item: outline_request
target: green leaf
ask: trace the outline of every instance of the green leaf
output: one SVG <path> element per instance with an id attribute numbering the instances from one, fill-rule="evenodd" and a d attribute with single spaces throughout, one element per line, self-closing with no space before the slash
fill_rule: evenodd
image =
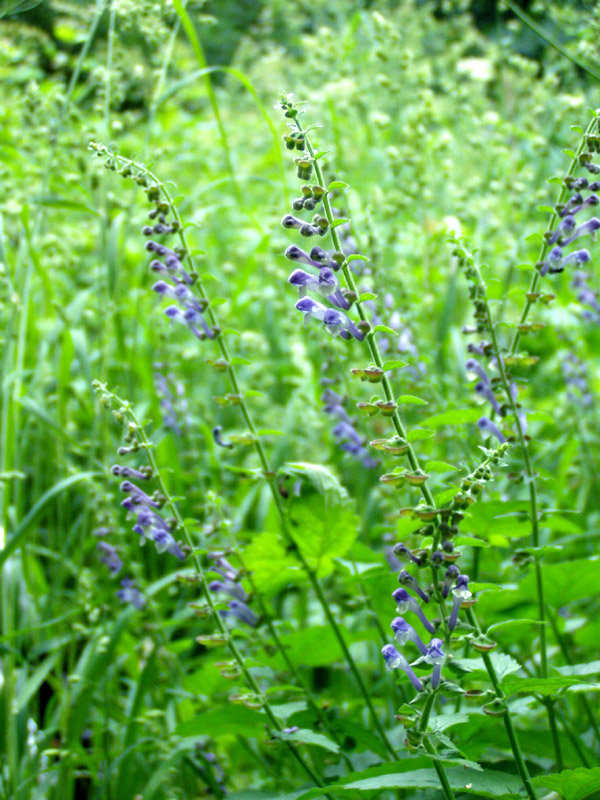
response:
<path id="1" fill-rule="evenodd" d="M 558 694 L 560 690 L 575 685 L 589 682 L 573 676 L 567 676 L 559 675 L 546 678 L 522 678 L 512 675 L 508 675 L 502 682 L 502 687 L 508 696 L 517 692 L 523 692 L 529 694 L 540 694 L 544 696 L 550 696 Z"/>
<path id="2" fill-rule="evenodd" d="M 342 218 L 344 217 L 336 219 L 332 222 L 331 227 L 332 229 L 336 228 L 341 225 L 342 225 L 347 223 L 351 221 L 347 218 Z"/>
<path id="3" fill-rule="evenodd" d="M 428 461 L 425 466 L 425 472 L 442 472 L 455 471 L 459 469 L 455 466 L 446 462 L 440 461 Z"/>
<path id="4" fill-rule="evenodd" d="M 276 429 L 260 429 L 256 432 L 258 436 L 273 435 L 278 435 L 283 436 L 286 434 L 285 433 Z"/>
<path id="5" fill-rule="evenodd" d="M 359 296 L 358 301 L 359 302 L 363 302 L 376 299 L 377 295 L 372 292 L 364 292 Z"/>
<path id="6" fill-rule="evenodd" d="M 245 358 L 238 356 L 233 356 L 230 361 L 230 364 L 235 365 L 245 365 L 247 366 L 252 365 L 252 362 Z"/>
<path id="7" fill-rule="evenodd" d="M 411 442 L 421 440 L 429 439 L 435 435 L 434 431 L 422 428 L 414 428 L 408 432 L 407 437 L 407 441 Z"/>
<path id="8" fill-rule="evenodd" d="M 344 656 L 337 638 L 329 625 L 313 625 L 312 627 L 295 631 L 289 634 L 280 634 L 280 639 L 292 663 L 297 663 L 307 667 L 326 666 L 338 662 L 344 662 Z M 372 640 L 373 633 L 365 630 L 348 633 L 346 629 L 341 631 L 347 643 Z M 272 658 L 270 662 L 274 669 L 286 669 L 286 664 L 280 652 L 274 650 Z"/>
<path id="9" fill-rule="evenodd" d="M 305 493 L 299 498 L 293 498 L 290 504 L 290 518 L 292 522 L 292 534 L 304 556 L 321 577 L 330 573 L 334 568 L 334 559 L 344 556 L 353 544 L 358 534 L 358 518 L 354 512 L 354 503 L 350 498 L 346 490 L 329 470 L 322 466 L 308 463 L 285 464 L 284 471 L 288 474 L 303 477 L 313 488 L 313 493 Z"/>
<path id="10" fill-rule="evenodd" d="M 372 333 L 379 333 L 377 332 L 385 333 L 391 335 L 397 336 L 398 335 L 396 331 L 386 325 L 378 324 L 372 329 Z"/>
<path id="11" fill-rule="evenodd" d="M 385 765 L 385 768 L 395 767 L 398 771 L 376 774 L 379 768 L 372 768 L 361 773 L 354 773 L 352 781 L 312 789 L 299 796 L 298 800 L 310 800 L 327 794 L 342 797 L 353 797 L 355 793 L 369 792 L 399 789 L 439 789 L 439 779 L 435 770 L 431 768 L 409 770 L 412 759 L 405 759 L 405 763 L 401 762 Z M 481 772 L 463 767 L 450 767 L 445 770 L 451 788 L 455 791 L 474 794 L 480 797 L 502 799 L 520 797 L 521 781 L 517 776 L 492 770 Z M 358 775 L 367 775 L 371 776 L 357 779 Z M 398 769 L 399 764 L 403 769 Z"/>
<path id="12" fill-rule="evenodd" d="M 349 263 L 356 260 L 360 260 L 362 261 L 369 262 L 369 258 L 361 254 L 351 254 L 346 257 L 346 261 Z"/>
<path id="13" fill-rule="evenodd" d="M 399 404 L 405 404 L 426 405 L 429 403 L 418 396 L 408 395 L 402 395 L 397 397 L 395 401 Z"/>
<path id="14" fill-rule="evenodd" d="M 547 788 L 558 793 L 563 800 L 583 800 L 600 791 L 600 767 L 590 768 L 580 768 L 573 770 L 567 770 L 557 773 L 537 776 L 533 780 L 534 786 Z"/>
<path id="15" fill-rule="evenodd" d="M 301 728 L 290 733 L 275 731 L 272 732 L 275 737 L 283 741 L 301 742 L 307 744 L 311 744 L 328 750 L 334 753 L 339 753 L 339 745 L 324 735 L 308 729 Z"/>
<path id="16" fill-rule="evenodd" d="M 468 714 L 462 713 L 450 713 L 430 717 L 429 724 L 429 729 L 435 733 L 441 732 L 457 724 L 460 724 L 468 722 L 469 718 Z"/>
<path id="17" fill-rule="evenodd" d="M 392 369 L 402 368 L 407 366 L 407 362 L 404 362 L 400 360 L 392 360 L 384 362 L 383 366 L 384 372 Z"/>
<path id="18" fill-rule="evenodd" d="M 264 594 L 272 594 L 290 583 L 299 581 L 303 579 L 303 575 L 299 568 L 299 564 L 295 558 L 287 553 L 278 534 L 271 531 L 266 531 L 257 535 L 253 535 L 250 544 L 246 546 L 244 553 L 244 561 L 248 570 L 253 573 L 254 580 Z"/>
<path id="19" fill-rule="evenodd" d="M 461 545 L 465 546 L 480 547 L 486 548 L 490 546 L 489 543 L 482 540 L 478 538 L 465 535 L 461 535 L 455 538 L 454 543 L 459 546 Z"/>
<path id="20" fill-rule="evenodd" d="M 328 191 L 330 191 L 334 189 L 343 189 L 348 188 L 349 184 L 343 181 L 337 180 L 335 180 L 330 182 L 328 187 Z"/>
<path id="21" fill-rule="evenodd" d="M 598 674 L 600 673 L 600 660 L 581 664 L 579 664 L 557 667 L 553 668 L 562 675 L 571 676 L 578 676 Z"/>
<path id="22" fill-rule="evenodd" d="M 199 736 L 209 736 L 214 737 L 226 734 L 234 736 L 239 734 L 240 730 L 244 730 L 244 736 L 257 736 L 263 734 L 266 720 L 265 715 L 246 706 L 232 703 L 224 706 L 214 707 L 191 718 L 179 724 L 175 730 L 175 734 L 182 737 Z"/>
<path id="23" fill-rule="evenodd" d="M 424 420 L 422 422 L 432 428 L 436 429 L 446 425 L 461 425 L 467 423 L 475 423 L 481 416 L 481 409 L 453 409 L 443 413 L 435 415 Z"/>

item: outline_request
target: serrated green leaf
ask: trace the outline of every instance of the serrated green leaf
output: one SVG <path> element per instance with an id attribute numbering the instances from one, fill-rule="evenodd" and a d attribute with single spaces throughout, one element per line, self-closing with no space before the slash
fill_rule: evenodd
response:
<path id="1" fill-rule="evenodd" d="M 266 594 L 274 593 L 289 584 L 301 581 L 305 578 L 299 567 L 299 562 L 291 555 L 287 553 L 277 533 L 270 531 L 266 531 L 257 535 L 253 535 L 252 540 L 246 547 L 244 551 L 244 561 L 247 568 L 253 575 L 254 581 L 261 587 L 261 591 Z"/>
<path id="2" fill-rule="evenodd" d="M 575 685 L 589 682 L 574 676 L 557 675 L 546 678 L 523 678 L 513 675 L 508 675 L 502 682 L 502 687 L 506 694 L 508 695 L 518 692 L 523 692 L 529 694 L 540 694 L 544 696 L 550 696 L 558 694 L 561 690 Z"/>
<path id="3" fill-rule="evenodd" d="M 333 473 L 323 466 L 309 463 L 285 464 L 283 470 L 286 474 L 303 477 L 315 491 L 311 493 L 304 492 L 299 498 L 293 498 L 290 503 L 290 517 L 293 523 L 292 532 L 296 541 L 304 556 L 321 577 L 330 573 L 334 567 L 334 559 L 344 556 L 353 544 L 358 534 L 358 518 L 354 512 L 354 503 Z"/>
<path id="4" fill-rule="evenodd" d="M 547 788 L 558 793 L 563 800 L 583 800 L 592 796 L 596 798 L 600 792 L 600 767 L 593 768 L 580 768 L 573 770 L 565 770 L 560 773 L 549 774 L 537 776 L 533 779 L 534 786 Z"/>

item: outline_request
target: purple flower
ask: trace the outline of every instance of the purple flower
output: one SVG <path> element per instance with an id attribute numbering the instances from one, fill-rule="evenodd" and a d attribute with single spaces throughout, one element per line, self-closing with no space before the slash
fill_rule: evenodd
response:
<path id="1" fill-rule="evenodd" d="M 320 261 L 315 260 L 300 248 L 294 245 L 290 245 L 285 252 L 285 256 L 290 260 L 299 263 L 304 263 L 317 269 L 321 269 L 321 267 L 325 265 Z M 320 248 L 313 248 L 320 251 Z M 331 266 L 328 263 L 327 266 Z"/>
<path id="2" fill-rule="evenodd" d="M 442 597 L 445 599 L 448 595 L 451 587 L 460 573 L 459 568 L 455 564 L 451 564 L 446 571 L 444 585 L 442 589 Z"/>
<path id="3" fill-rule="evenodd" d="M 414 643 L 423 655 L 428 651 L 426 647 L 414 629 L 403 619 L 405 618 L 399 616 L 394 618 L 391 624 L 391 627 L 394 632 L 396 639 L 401 646 L 410 641 Z"/>
<path id="4" fill-rule="evenodd" d="M 179 323 L 190 329 L 198 339 L 210 338 L 214 338 L 214 334 L 208 326 L 201 312 L 193 308 L 189 308 L 183 311 L 177 306 L 169 306 L 163 311 L 170 319 Z M 198 324 L 202 327 L 204 332 L 198 330 Z"/>
<path id="5" fill-rule="evenodd" d="M 134 484 L 127 480 L 121 483 L 120 490 L 125 493 L 131 496 L 120 504 L 124 506 L 131 511 L 129 501 L 135 506 L 140 505 L 148 507 L 151 506 L 158 508 L 160 505 L 142 490 Z"/>
<path id="6" fill-rule="evenodd" d="M 548 273 L 553 274 L 559 273 L 563 271 L 565 266 L 569 264 L 580 265 L 589 261 L 591 258 L 589 251 L 585 249 L 574 251 L 563 258 L 563 252 L 561 248 L 557 246 L 550 251 L 547 259 L 540 270 L 540 275 L 544 276 Z"/>
<path id="7" fill-rule="evenodd" d="M 496 398 L 492 389 L 490 385 L 483 382 L 478 382 L 475 387 L 475 392 L 489 401 L 493 408 L 496 413 L 500 415 L 500 408 Z"/>
<path id="8" fill-rule="evenodd" d="M 490 381 L 487 374 L 483 368 L 477 361 L 478 360 L 471 358 L 465 363 L 465 367 L 467 371 L 474 373 L 478 376 L 485 385 L 490 385 Z"/>
<path id="9" fill-rule="evenodd" d="M 477 425 L 481 431 L 489 435 L 492 435 L 497 438 L 500 443 L 503 443 L 507 440 L 499 429 L 488 417 L 482 417 L 477 421 Z"/>
<path id="10" fill-rule="evenodd" d="M 223 582 L 214 580 L 209 585 L 209 589 L 213 592 L 221 592 L 239 600 L 244 603 L 247 599 L 247 595 L 242 586 L 230 580 L 227 580 Z"/>
<path id="11" fill-rule="evenodd" d="M 549 244 L 555 244 L 563 235 L 571 232 L 575 229 L 576 223 L 575 217 L 569 214 L 561 221 L 553 235 L 549 240 Z"/>
<path id="12" fill-rule="evenodd" d="M 568 215 L 573 215 L 577 212 L 573 209 L 581 203 L 582 203 L 583 199 L 582 195 L 578 192 L 571 196 L 571 197 L 562 210 L 559 215 L 562 218 Z"/>
<path id="13" fill-rule="evenodd" d="M 152 476 L 152 470 L 148 468 L 144 468 L 144 472 L 139 470 L 125 466 L 117 465 L 113 465 L 110 472 L 114 475 L 129 478 L 134 478 L 138 480 L 149 480 Z"/>
<path id="14" fill-rule="evenodd" d="M 433 633 L 435 629 L 431 622 L 428 620 L 417 601 L 403 588 L 398 588 L 391 594 L 397 605 L 397 612 L 402 615 L 409 611 L 415 614 L 429 633 Z"/>
<path id="15" fill-rule="evenodd" d="M 409 587 L 419 595 L 423 602 L 428 603 L 429 601 L 429 595 L 425 591 L 421 589 L 415 578 L 406 571 L 408 570 L 402 569 L 398 575 L 398 582 L 405 587 Z"/>
<path id="16" fill-rule="evenodd" d="M 416 556 L 412 552 L 404 543 L 398 543 L 394 546 L 393 551 L 396 556 L 401 554 L 406 558 L 416 564 L 421 565 L 421 560 Z"/>
<path id="17" fill-rule="evenodd" d="M 116 592 L 116 597 L 123 602 L 132 604 L 137 610 L 141 610 L 145 604 L 145 599 L 139 590 L 135 586 L 135 581 L 126 578 L 121 581 L 121 589 Z"/>
<path id="18" fill-rule="evenodd" d="M 299 294 L 300 298 L 305 297 L 308 290 L 316 291 L 321 295 L 340 308 L 347 309 L 351 306 L 341 291 L 339 282 L 333 271 L 328 267 L 321 267 L 318 278 L 300 269 L 295 270 L 288 278 L 289 283 L 295 286 L 299 289 Z"/>
<path id="19" fill-rule="evenodd" d="M 342 338 L 349 339 L 353 337 L 361 342 L 364 338 L 364 335 L 348 317 L 342 312 L 335 309 L 328 308 L 322 304 L 313 300 L 308 297 L 304 297 L 297 302 L 295 307 L 304 314 L 305 324 L 313 317 L 324 323 L 327 330 L 334 336 L 340 335 Z"/>
<path id="20" fill-rule="evenodd" d="M 435 637 L 431 642 L 424 657 L 425 662 L 433 665 L 434 667 L 431 679 L 431 686 L 434 690 L 438 688 L 441 677 L 441 671 L 445 658 L 442 648 L 442 641 Z"/>
<path id="21" fill-rule="evenodd" d="M 565 239 L 563 244 L 566 245 L 570 243 L 581 236 L 589 234 L 593 242 L 597 237 L 597 232 L 600 228 L 600 219 L 594 217 L 576 228 L 568 239 Z M 565 220 L 570 218 L 566 217 Z"/>
<path id="22" fill-rule="evenodd" d="M 99 560 L 106 565 L 113 576 L 119 573 L 122 568 L 123 564 L 117 553 L 116 549 L 108 543 L 102 541 L 97 544 L 97 550 L 100 553 Z"/>
<path id="23" fill-rule="evenodd" d="M 414 688 L 419 692 L 423 691 L 423 685 L 410 666 L 406 658 L 397 651 L 394 645 L 389 644 L 382 647 L 382 654 L 386 663 L 386 668 L 391 671 L 395 669 L 401 669 L 406 673 Z"/>
<path id="24" fill-rule="evenodd" d="M 462 603 L 469 599 L 472 595 L 468 588 L 469 577 L 466 575 L 459 575 L 454 589 L 452 589 L 453 605 L 450 617 L 448 623 L 448 627 L 450 631 L 454 630 L 456 626 L 458 618 L 458 613 Z"/>
<path id="25" fill-rule="evenodd" d="M 234 443 L 223 440 L 222 435 L 223 430 L 221 426 L 215 426 L 212 430 L 213 439 L 218 446 L 225 448 L 232 448 Z"/>
<path id="26" fill-rule="evenodd" d="M 245 603 L 233 598 L 228 604 L 229 610 L 221 613 L 225 616 L 232 616 L 237 620 L 243 622 L 251 627 L 255 627 L 257 623 L 257 617 Z"/>
<path id="27" fill-rule="evenodd" d="M 317 245 L 311 249 L 310 256 L 313 262 L 317 262 L 320 267 L 327 266 L 336 271 L 340 269 L 340 264 L 332 258 L 330 254 Z"/>
<path id="28" fill-rule="evenodd" d="M 133 528 L 133 532 L 140 534 L 140 545 L 144 545 L 147 538 L 155 542 L 157 552 L 161 553 L 167 551 L 180 560 L 182 561 L 186 558 L 171 533 L 167 523 L 163 520 L 161 516 L 146 506 L 132 508 L 137 515 L 136 523 Z"/>

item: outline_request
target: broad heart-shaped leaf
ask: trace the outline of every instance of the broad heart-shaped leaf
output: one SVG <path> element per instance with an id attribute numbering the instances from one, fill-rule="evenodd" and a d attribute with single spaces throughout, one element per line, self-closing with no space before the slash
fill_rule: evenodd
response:
<path id="1" fill-rule="evenodd" d="M 309 729 L 299 728 L 298 730 L 287 733 L 283 731 L 274 731 L 272 732 L 275 737 L 284 741 L 300 742 L 317 746 L 328 750 L 335 753 L 339 753 L 339 745 L 323 734 L 317 733 Z"/>
<path id="2" fill-rule="evenodd" d="M 305 577 L 297 560 L 291 555 L 287 553 L 278 533 L 271 531 L 266 531 L 252 538 L 251 542 L 244 551 L 244 560 L 246 568 L 253 574 L 253 578 L 260 591 L 267 594 L 273 593 L 290 583 L 302 581 Z"/>
<path id="3" fill-rule="evenodd" d="M 338 640 L 329 625 L 317 626 L 313 626 L 287 634 L 280 635 L 281 641 L 291 661 L 303 667 L 325 666 L 336 662 L 343 661 L 343 655 Z M 358 641 L 373 640 L 377 632 L 364 630 L 349 632 L 342 629 L 342 634 L 347 644 Z M 275 651 L 268 663 L 275 669 L 282 670 L 286 668 L 285 662 L 280 652 Z"/>
<path id="4" fill-rule="evenodd" d="M 435 770 L 431 768 L 423 768 L 410 771 L 399 771 L 359 778 L 360 774 L 366 775 L 376 770 L 369 770 L 353 775 L 354 779 L 344 784 L 336 784 L 321 788 L 314 788 L 299 796 L 297 800 L 309 800 L 329 794 L 339 797 L 353 797 L 358 793 L 408 788 L 413 789 L 432 789 L 439 790 L 439 779 Z M 509 800 L 520 796 L 521 782 L 517 776 L 492 770 L 481 772 L 462 767 L 450 767 L 445 770 L 451 788 L 456 791 L 499 800 Z M 414 761 L 407 758 L 407 762 Z"/>
<path id="5" fill-rule="evenodd" d="M 559 773 L 538 776 L 533 779 L 534 786 L 547 788 L 556 792 L 565 800 L 583 800 L 590 797 L 596 798 L 600 796 L 600 768 L 596 767 L 590 769 L 580 768 L 572 770 L 565 770 Z"/>
<path id="6" fill-rule="evenodd" d="M 290 530 L 303 555 L 321 578 L 328 574 L 334 569 L 334 559 L 344 556 L 355 540 L 358 532 L 358 519 L 354 511 L 354 504 L 345 489 L 328 469 L 319 465 L 305 463 L 285 464 L 284 471 L 289 475 L 296 475 L 305 479 L 309 485 L 308 489 L 304 488 L 299 498 L 292 498 L 289 511 Z"/>
<path id="7" fill-rule="evenodd" d="M 574 685 L 591 682 L 578 677 L 570 676 L 557 675 L 546 678 L 523 678 L 513 675 L 508 675 L 502 681 L 502 688 L 505 692 L 508 695 L 518 692 L 524 692 L 528 694 L 540 694 L 544 696 L 550 696 L 559 693 L 561 689 L 564 689 Z"/>

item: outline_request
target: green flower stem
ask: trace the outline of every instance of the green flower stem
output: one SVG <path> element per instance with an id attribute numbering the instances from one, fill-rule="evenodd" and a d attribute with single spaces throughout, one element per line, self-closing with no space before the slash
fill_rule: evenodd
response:
<path id="1" fill-rule="evenodd" d="M 537 800 L 520 747 L 508 708 L 504 718 L 514 757 L 527 792 L 531 800 Z M 326 193 L 323 198 L 324 211 L 330 226 L 331 235 L 335 249 L 342 252 L 341 243 L 336 230 L 332 225 L 334 220 L 328 196 Z M 325 187 L 324 177 L 311 142 L 305 133 L 306 146 L 311 157 L 318 183 Z M 373 361 L 383 370 L 383 361 L 374 335 L 367 335 L 366 340 Z M 497 696 L 504 696 L 500 688 L 496 673 L 489 655 L 484 658 L 485 666 Z M 406 439 L 406 429 L 397 408 L 392 417 L 394 427 L 399 436 Z M 347 262 L 342 265 L 343 273 L 350 289 L 358 295 L 357 288 Z M 428 505 L 436 507 L 435 499 L 426 483 L 418 487 Z M 420 463 L 410 444 L 407 451 L 407 458 L 412 470 L 420 469 Z M 384 373 L 382 381 L 384 392 L 387 400 L 393 402 L 394 397 L 389 380 Z M 470 621 L 481 634 L 481 629 L 472 608 L 467 611 Z M 358 300 L 355 305 L 361 321 L 368 321 L 361 304 Z M 296 117 L 295 123 L 299 132 L 304 132 Z M 437 578 L 434 582 L 434 593 L 438 596 Z M 441 616 L 445 624 L 445 613 Z M 440 540 L 436 535 L 435 544 Z"/>
<path id="2" fill-rule="evenodd" d="M 516 765 L 525 788 L 528 795 L 531 800 L 537 800 L 537 798 L 521 749 L 512 720 L 508 706 L 506 703 L 506 697 L 502 689 L 493 663 L 490 654 L 482 651 L 481 656 L 491 681 L 494 692 L 498 701 L 502 703 L 506 709 L 503 719 L 513 754 L 515 758 Z M 480 625 L 472 608 L 468 608 L 466 613 L 470 623 L 481 634 Z"/>
<path id="3" fill-rule="evenodd" d="M 579 157 L 584 151 L 586 143 L 585 135 L 592 132 L 599 118 L 595 115 L 588 125 L 584 135 L 583 135 L 565 177 L 572 176 L 578 164 Z M 534 269 L 529 288 L 527 293 L 531 294 L 536 292 L 538 285 L 541 280 L 541 276 L 538 270 Z M 516 354 L 521 338 L 521 333 L 517 328 L 510 347 L 508 353 L 512 355 Z M 524 324 L 527 320 L 529 312 L 535 300 L 527 298 L 520 319 L 520 324 Z M 544 238 L 538 259 L 538 262 L 543 262 L 548 254 L 550 247 L 548 240 Z M 556 202 L 557 205 L 565 200 L 570 191 L 563 183 Z M 558 214 L 555 209 L 550 216 L 547 230 L 553 230 L 555 225 L 558 220 Z"/>
<path id="4" fill-rule="evenodd" d="M 344 639 L 340 628 L 331 610 L 315 571 L 309 564 L 290 531 L 284 506 L 275 482 L 275 474 L 271 469 L 266 453 L 255 427 L 246 402 L 241 394 L 236 372 L 224 336 L 219 334 L 215 340 L 222 356 L 226 363 L 229 380 L 234 393 L 240 397 L 239 407 L 249 431 L 253 437 L 253 443 L 258 456 L 279 517 L 281 533 L 287 544 L 292 547 L 318 599 L 327 620 L 337 640 L 346 661 L 364 699 L 378 733 L 391 757 L 395 759 L 396 754 L 376 713 L 373 703 L 363 679 Z M 186 259 L 191 269 L 195 273 L 193 261 L 187 243 L 181 218 L 167 188 L 160 182 L 158 178 L 143 165 L 122 157 L 103 148 L 102 152 L 123 165 L 132 167 L 149 177 L 161 190 L 179 226 L 178 237 L 187 254 Z M 220 329 L 214 310 L 211 306 L 202 282 L 200 278 L 195 281 L 194 286 L 200 298 L 209 304 L 206 313 L 212 325 Z"/>
<path id="5" fill-rule="evenodd" d="M 351 772 L 354 768 L 350 759 L 343 749 L 339 736 L 333 729 L 327 716 L 316 700 L 311 690 L 299 673 L 290 657 L 287 649 L 281 640 L 265 602 L 255 583 L 251 572 L 246 568 L 244 560 L 233 531 L 229 530 L 228 534 L 235 554 L 242 568 L 245 577 L 248 581 L 255 599 L 260 609 L 262 617 L 277 648 L 281 654 L 290 673 L 300 687 L 304 690 L 308 704 L 321 724 L 329 733 L 340 748 L 340 754 L 346 765 Z M 218 512 L 223 523 L 226 523 L 223 515 Z"/>
<path id="6" fill-rule="evenodd" d="M 227 645 L 247 684 L 251 690 L 258 698 L 270 722 L 278 731 L 282 731 L 284 726 L 272 709 L 267 699 L 263 694 L 254 676 L 246 666 L 245 660 L 216 609 L 199 556 L 197 554 L 192 536 L 176 504 L 171 498 L 164 481 L 145 431 L 138 421 L 130 405 L 114 394 L 114 399 L 119 403 L 136 427 L 136 433 L 141 441 L 146 452 L 148 460 L 158 484 L 161 492 L 166 499 L 166 503 L 173 515 L 187 545 L 190 549 L 195 571 L 198 577 L 203 596 L 210 610 L 214 623 Z M 325 785 L 308 764 L 304 757 L 291 742 L 284 742 L 288 750 L 307 774 L 318 786 L 323 787 Z"/>
<path id="7" fill-rule="evenodd" d="M 418 730 L 423 737 L 423 743 L 426 750 L 432 755 L 436 755 L 436 751 L 433 745 L 429 740 L 427 736 L 427 731 L 429 719 L 436 697 L 438 691 L 432 691 L 427 698 L 425 705 L 421 713 Z M 454 794 L 451 788 L 443 766 L 437 759 L 433 758 L 432 761 L 445 796 L 449 800 L 454 800 Z"/>

